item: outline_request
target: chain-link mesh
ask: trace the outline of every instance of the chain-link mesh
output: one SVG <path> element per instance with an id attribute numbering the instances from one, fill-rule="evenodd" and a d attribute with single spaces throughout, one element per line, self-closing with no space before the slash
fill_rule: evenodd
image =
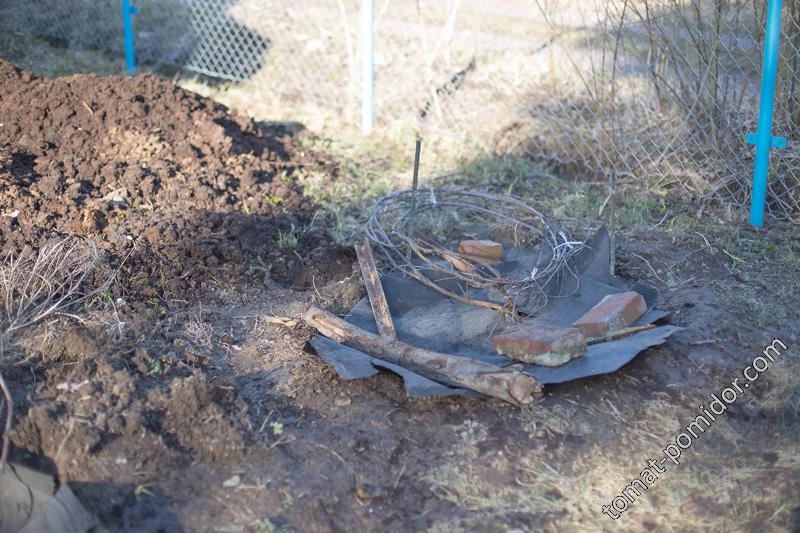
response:
<path id="1" fill-rule="evenodd" d="M 689 194 L 744 208 L 749 200 L 755 149 L 745 143 L 747 133 L 756 129 L 767 0 L 385 0 L 375 3 L 375 126 L 377 134 L 396 138 L 422 134 L 431 153 L 446 150 L 451 157 L 518 151 L 558 167 L 560 172 L 606 179 L 613 170 L 621 180 L 662 192 L 677 188 Z M 202 73 L 242 82 L 221 98 L 263 119 L 298 121 L 333 136 L 358 128 L 360 92 L 359 0 L 140 0 L 141 13 L 135 16 L 137 56 L 145 61 L 172 63 Z M 796 221 L 800 219 L 800 164 L 797 127 L 800 120 L 800 0 L 785 0 L 774 133 L 789 138 L 789 149 L 772 152 L 767 206 L 773 215 Z M 117 1 L 11 0 L 17 4 L 7 9 L 23 28 L 62 39 L 69 44 L 122 51 L 121 18 Z"/>
<path id="2" fill-rule="evenodd" d="M 183 0 L 183 4 L 188 10 L 192 32 L 196 37 L 192 51 L 184 64 L 185 68 L 200 73 L 237 81 L 247 80 L 262 68 L 264 55 L 268 48 L 268 41 L 258 33 L 250 30 L 232 16 L 231 10 L 238 2 L 231 0 L 199 1 L 192 0 Z"/>
<path id="3" fill-rule="evenodd" d="M 571 65 L 572 76 L 566 76 L 563 69 L 548 73 L 540 94 L 531 102 L 530 123 L 539 135 L 527 148 L 533 155 L 607 175 L 610 170 L 661 191 L 671 185 L 742 208 L 748 204 L 755 150 L 746 144 L 747 131 L 756 131 L 767 0 L 743 2 L 688 0 L 652 0 L 648 2 L 612 2 L 594 13 L 583 11 L 575 26 L 564 24 L 565 9 L 552 6 L 542 11 L 555 31 L 551 53 L 557 63 Z M 784 10 L 774 132 L 790 139 L 788 150 L 774 151 L 770 169 L 768 208 L 775 216 L 797 220 L 800 213 L 800 165 L 798 147 L 800 64 L 800 3 L 791 1 Z"/>
<path id="4" fill-rule="evenodd" d="M 235 0 L 140 0 L 132 3 L 140 9 L 134 18 L 136 56 L 138 60 L 146 63 L 176 65 L 191 71 L 233 81 L 244 81 L 260 70 L 268 47 L 267 39 L 243 25 L 231 15 L 231 10 L 239 3 Z M 111 51 L 120 54 L 124 51 L 121 2 L 117 0 L 75 0 L 68 2 L 61 0 L 40 0 L 28 1 L 12 0 L 1 13 L 20 28 L 37 35 L 62 41 L 68 46 L 79 46 Z"/>

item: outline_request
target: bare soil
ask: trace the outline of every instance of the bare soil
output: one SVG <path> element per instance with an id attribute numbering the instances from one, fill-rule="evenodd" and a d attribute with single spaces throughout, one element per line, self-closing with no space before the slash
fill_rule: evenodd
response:
<path id="1" fill-rule="evenodd" d="M 594 501 L 609 502 L 640 468 L 617 463 L 628 459 L 641 467 L 681 428 L 700 400 L 723 385 L 775 335 L 796 344 L 799 324 L 797 310 L 733 298 L 760 280 L 757 296 L 780 279 L 791 280 L 780 297 L 797 303 L 797 271 L 772 272 L 768 260 L 737 268 L 711 227 L 678 238 L 655 228 L 640 228 L 621 235 L 620 272 L 658 286 L 675 323 L 687 328 L 616 373 L 553 387 L 533 409 L 517 410 L 498 402 L 472 398 L 410 400 L 397 377 L 388 374 L 345 383 L 306 346 L 312 332 L 301 324 L 290 329 L 264 320 L 271 315 L 296 316 L 312 298 L 342 313 L 363 294 L 351 251 L 337 246 L 312 221 L 315 208 L 295 180 L 310 168 L 338 179 L 336 165 L 322 155 L 309 152 L 281 125 L 257 124 L 210 101 L 149 76 L 39 78 L 0 61 L 0 209 L 3 252 L 30 253 L 53 235 L 78 233 L 97 243 L 110 267 L 123 266 L 109 293 L 27 331 L 9 350 L 4 366 L 16 400 L 13 459 L 51 470 L 110 529 L 163 530 L 345 531 L 596 529 L 615 526 Z M 697 444 L 691 458 L 626 517 L 628 529 L 665 529 L 676 516 L 692 518 L 676 528 L 702 530 L 718 525 L 789 528 L 795 519 L 800 468 L 790 408 L 765 402 L 775 385 L 766 381 L 748 403 L 733 405 L 715 435 Z M 738 491 L 714 477 L 748 461 Z M 761 234 L 765 242 L 797 248 L 791 231 Z"/>
<path id="2" fill-rule="evenodd" d="M 307 269 L 308 254 L 284 253 L 275 244 L 280 233 L 299 232 L 314 211 L 296 181 L 298 169 L 331 167 L 320 155 L 304 152 L 283 126 L 259 124 L 204 98 L 149 75 L 130 78 L 77 75 L 52 79 L 41 78 L 0 61 L 3 94 L 0 99 L 0 160 L 3 164 L 1 209 L 5 215 L 0 232 L 4 251 L 21 251 L 57 234 L 74 233 L 90 236 L 119 263 L 133 247 L 119 280 L 137 285 L 141 295 L 166 299 L 202 286 L 214 275 L 236 280 L 254 266 L 270 271 L 277 279 L 294 282 L 301 289 L 312 280 Z M 325 256 L 325 244 L 318 234 L 310 234 L 299 246 Z"/>

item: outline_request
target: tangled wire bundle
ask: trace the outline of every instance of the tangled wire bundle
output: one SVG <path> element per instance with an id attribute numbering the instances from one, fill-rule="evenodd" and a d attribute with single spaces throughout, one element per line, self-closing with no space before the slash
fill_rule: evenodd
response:
<path id="1" fill-rule="evenodd" d="M 584 243 L 570 238 L 566 231 L 545 218 L 540 212 L 516 198 L 485 193 L 430 188 L 426 190 L 406 190 L 391 194 L 379 200 L 374 207 L 366 227 L 367 236 L 383 253 L 392 267 L 433 289 L 457 301 L 494 309 L 516 315 L 518 305 L 524 304 L 528 313 L 535 312 L 547 303 L 549 297 L 559 289 L 565 276 L 576 275 L 569 260 L 584 247 Z M 483 238 L 491 237 L 517 247 L 538 245 L 539 259 L 526 277 L 507 277 L 495 268 L 454 250 L 451 244 L 474 235 Z M 486 290 L 491 299 L 506 303 L 472 298 L 467 295 L 469 287 Z M 453 280 L 457 280 L 461 295 L 441 285 L 446 280 L 451 287 Z"/>

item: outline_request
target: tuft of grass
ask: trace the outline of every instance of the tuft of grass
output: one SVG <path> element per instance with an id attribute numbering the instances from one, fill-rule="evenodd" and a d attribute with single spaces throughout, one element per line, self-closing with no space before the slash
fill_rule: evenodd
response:
<path id="1" fill-rule="evenodd" d="M 281 230 L 278 231 L 277 241 L 277 245 L 282 249 L 290 249 L 296 247 L 298 243 L 299 239 L 299 232 L 297 228 L 292 224 L 289 230 L 285 232 Z"/>
<path id="2" fill-rule="evenodd" d="M 666 212 L 666 207 L 661 203 L 651 198 L 639 198 L 641 197 L 632 198 L 626 195 L 622 200 L 620 208 L 618 211 L 618 222 L 621 227 L 646 227 L 655 222 Z"/>
<path id="3" fill-rule="evenodd" d="M 290 530 L 286 528 L 276 524 L 268 518 L 263 518 L 265 519 L 257 520 L 252 524 L 255 531 L 259 533 L 289 533 Z"/>
<path id="4" fill-rule="evenodd" d="M 800 358 L 797 354 L 797 346 L 789 346 L 789 350 L 782 353 L 781 358 L 766 374 L 767 380 L 770 386 L 766 393 L 759 397 L 755 402 L 758 406 L 766 412 L 777 416 L 784 424 L 794 426 L 800 434 Z"/>

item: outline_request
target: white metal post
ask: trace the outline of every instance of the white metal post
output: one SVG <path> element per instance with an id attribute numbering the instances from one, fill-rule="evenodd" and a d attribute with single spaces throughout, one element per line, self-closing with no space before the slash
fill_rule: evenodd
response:
<path id="1" fill-rule="evenodd" d="M 361 0 L 361 11 L 360 15 L 361 23 L 361 117 L 361 130 L 363 134 L 368 134 L 372 131 L 374 119 L 373 114 L 374 84 L 374 43 L 373 30 L 374 0 Z"/>

